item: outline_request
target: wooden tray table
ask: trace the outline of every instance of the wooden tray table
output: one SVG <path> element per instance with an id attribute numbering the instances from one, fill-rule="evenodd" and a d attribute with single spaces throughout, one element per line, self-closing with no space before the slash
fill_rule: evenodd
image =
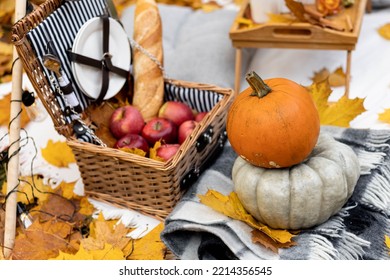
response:
<path id="1" fill-rule="evenodd" d="M 355 0 L 355 4 L 351 7 L 345 9 L 337 15 L 326 18 L 338 24 L 345 24 L 345 31 L 338 31 L 329 28 L 325 28 L 307 23 L 302 22 L 296 23 L 271 23 L 255 24 L 250 27 L 243 25 L 237 19 L 233 24 L 230 30 L 229 35 L 236 52 L 235 79 L 235 90 L 238 94 L 240 87 L 242 48 L 285 48 L 308 49 L 335 50 L 347 50 L 346 73 L 346 86 L 345 93 L 348 97 L 349 91 L 351 60 L 351 54 L 357 43 L 361 27 L 362 20 L 369 0 Z M 249 11 L 250 7 L 249 0 L 245 0 L 242 5 L 236 19 L 243 18 L 248 18 Z"/>

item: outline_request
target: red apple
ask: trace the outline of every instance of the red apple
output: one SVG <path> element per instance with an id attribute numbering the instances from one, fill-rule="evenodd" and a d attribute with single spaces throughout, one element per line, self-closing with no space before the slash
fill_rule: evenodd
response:
<path id="1" fill-rule="evenodd" d="M 117 148 L 128 148 L 130 149 L 135 148 L 140 149 L 148 153 L 149 149 L 149 146 L 147 142 L 141 135 L 137 134 L 127 134 L 121 138 L 115 143 L 114 147 Z"/>
<path id="2" fill-rule="evenodd" d="M 142 130 L 141 134 L 147 141 L 152 147 L 156 141 L 160 141 L 167 144 L 174 143 L 177 141 L 177 132 L 178 128 L 171 120 L 159 117 L 155 117 L 146 123 Z"/>
<path id="3" fill-rule="evenodd" d="M 200 112 L 196 114 L 195 117 L 195 121 L 199 122 L 206 116 L 208 112 Z"/>
<path id="4" fill-rule="evenodd" d="M 186 139 L 192 132 L 198 123 L 194 120 L 187 120 L 180 125 L 178 131 L 178 143 L 181 144 L 186 140 Z"/>
<path id="5" fill-rule="evenodd" d="M 166 101 L 161 107 L 158 114 L 158 117 L 166 118 L 172 121 L 178 126 L 187 120 L 192 120 L 194 119 L 194 115 L 192 109 L 186 104 L 182 102 L 176 101 Z"/>
<path id="6" fill-rule="evenodd" d="M 123 106 L 116 109 L 112 114 L 110 119 L 109 126 L 111 132 L 116 139 L 118 139 L 128 134 L 140 134 L 145 124 L 145 122 L 140 112 L 136 107 L 129 105 Z"/>
<path id="7" fill-rule="evenodd" d="M 167 161 L 173 157 L 176 153 L 179 150 L 180 146 L 179 144 L 162 144 L 156 151 L 156 155 L 161 158 L 165 161 Z"/>

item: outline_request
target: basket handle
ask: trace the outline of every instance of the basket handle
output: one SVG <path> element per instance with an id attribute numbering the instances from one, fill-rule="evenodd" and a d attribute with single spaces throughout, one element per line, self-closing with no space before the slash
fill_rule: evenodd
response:
<path id="1" fill-rule="evenodd" d="M 307 39 L 313 36 L 312 31 L 313 30 L 311 30 L 307 28 L 297 28 L 293 29 L 289 28 L 275 28 L 272 33 L 273 36 L 277 38 L 296 38 Z"/>

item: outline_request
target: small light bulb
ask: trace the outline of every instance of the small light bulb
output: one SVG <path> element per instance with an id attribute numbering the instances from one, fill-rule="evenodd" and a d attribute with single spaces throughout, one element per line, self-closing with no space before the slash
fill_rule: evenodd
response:
<path id="1" fill-rule="evenodd" d="M 17 205 L 17 214 L 18 220 L 21 226 L 25 229 L 26 229 L 32 225 L 33 221 L 33 219 L 23 203 L 18 202 Z"/>
<path id="2" fill-rule="evenodd" d="M 33 92 L 25 91 L 23 91 L 22 96 L 22 102 L 25 106 L 27 114 L 31 121 L 41 122 L 42 121 L 46 118 L 48 114 L 41 101 L 38 97 L 37 98 Z"/>

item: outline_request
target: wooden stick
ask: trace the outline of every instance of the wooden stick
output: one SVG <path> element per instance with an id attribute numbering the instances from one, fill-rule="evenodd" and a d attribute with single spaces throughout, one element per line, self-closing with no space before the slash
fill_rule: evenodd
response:
<path id="1" fill-rule="evenodd" d="M 320 24 L 321 24 L 325 27 L 326 27 L 339 31 L 344 31 L 345 29 L 344 27 L 340 25 L 335 23 L 330 20 L 324 18 L 320 18 L 319 20 Z"/>
<path id="2" fill-rule="evenodd" d="M 18 155 L 20 144 L 20 116 L 22 91 L 22 83 L 23 67 L 21 62 L 18 58 L 17 52 L 14 46 L 13 53 L 13 60 L 14 62 L 12 70 L 12 88 L 11 97 L 10 112 L 9 139 L 10 146 L 9 147 L 9 158 L 7 174 L 7 194 L 5 220 L 4 243 L 4 257 L 8 258 L 12 252 L 14 245 L 16 229 L 16 211 L 17 201 L 16 192 L 13 190 L 18 186 L 19 174 L 19 153 Z M 15 3 L 15 11 L 14 15 L 15 22 L 24 16 L 26 12 L 26 0 L 17 0 Z"/>
<path id="3" fill-rule="evenodd" d="M 242 50 L 241 48 L 237 48 L 236 50 L 236 54 L 235 59 L 236 59 L 235 66 L 235 95 L 238 95 L 240 92 L 240 79 L 241 75 L 242 59 Z"/>
<path id="4" fill-rule="evenodd" d="M 353 32 L 353 26 L 351 18 L 349 15 L 346 15 L 346 21 L 347 29 L 349 32 Z"/>
<path id="5" fill-rule="evenodd" d="M 348 50 L 347 53 L 346 71 L 346 80 L 345 95 L 348 99 L 349 97 L 350 89 L 351 71 L 352 51 L 350 50 Z"/>

